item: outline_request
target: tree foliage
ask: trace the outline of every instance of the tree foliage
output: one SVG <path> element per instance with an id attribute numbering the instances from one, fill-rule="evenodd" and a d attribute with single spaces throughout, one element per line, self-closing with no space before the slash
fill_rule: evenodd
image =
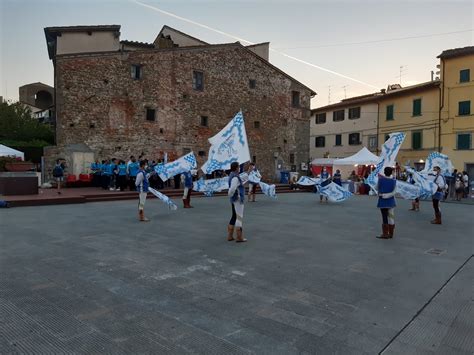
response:
<path id="1" fill-rule="evenodd" d="M 18 102 L 14 103 L 2 102 L 4 103 L 0 103 L 0 142 L 7 142 L 11 145 L 22 145 L 14 142 L 21 143 L 33 144 L 36 146 L 54 144 L 54 133 L 53 128 L 49 125 L 41 123 L 36 119 L 31 116 L 31 110 Z"/>

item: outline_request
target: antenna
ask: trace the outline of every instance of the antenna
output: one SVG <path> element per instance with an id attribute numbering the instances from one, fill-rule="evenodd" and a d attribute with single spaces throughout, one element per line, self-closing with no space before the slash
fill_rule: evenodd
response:
<path id="1" fill-rule="evenodd" d="M 331 102 L 331 86 L 328 86 L 328 104 L 332 103 Z"/>
<path id="2" fill-rule="evenodd" d="M 348 98 L 347 97 L 346 93 L 346 89 L 348 85 L 346 85 L 342 87 L 344 91 L 344 99 Z"/>
<path id="3" fill-rule="evenodd" d="M 399 77 L 398 75 L 400 86 L 402 86 L 402 76 L 404 75 L 404 71 L 408 70 L 407 69 L 407 65 L 401 65 L 399 68 Z"/>

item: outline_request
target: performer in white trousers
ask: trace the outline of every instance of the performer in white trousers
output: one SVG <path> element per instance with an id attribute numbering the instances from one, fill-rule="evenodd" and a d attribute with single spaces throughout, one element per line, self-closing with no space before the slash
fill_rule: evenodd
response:
<path id="1" fill-rule="evenodd" d="M 139 220 L 143 222 L 147 222 L 150 220 L 144 216 L 144 208 L 148 191 L 149 183 L 147 174 L 145 171 L 146 161 L 142 160 L 139 165 L 140 167 L 139 171 L 136 177 L 135 184 L 139 193 L 139 202 L 138 206 L 139 214 Z"/>
<path id="2" fill-rule="evenodd" d="M 242 227 L 244 207 L 245 191 L 243 183 L 239 175 L 239 166 L 238 162 L 233 162 L 231 165 L 231 172 L 229 178 L 229 186 L 228 195 L 230 198 L 232 209 L 232 216 L 228 226 L 228 235 L 227 240 L 230 241 L 236 240 L 236 242 L 246 242 L 248 239 L 243 238 L 242 231 Z M 237 236 L 235 240 L 233 236 L 234 229 L 236 229 Z"/>

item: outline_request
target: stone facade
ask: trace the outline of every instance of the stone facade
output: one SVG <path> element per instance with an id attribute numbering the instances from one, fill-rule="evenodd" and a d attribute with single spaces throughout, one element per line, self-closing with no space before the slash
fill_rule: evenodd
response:
<path id="1" fill-rule="evenodd" d="M 280 169 L 290 169 L 292 165 L 299 169 L 301 163 L 309 162 L 309 136 L 310 100 L 314 92 L 288 76 L 239 43 L 228 44 L 96 53 L 59 55 L 55 56 L 57 132 L 57 149 L 50 150 L 60 154 L 61 148 L 72 144 L 85 143 L 99 159 L 111 157 L 126 159 L 131 155 L 144 154 L 149 160 L 160 159 L 166 151 L 171 160 L 190 150 L 194 150 L 200 165 L 206 161 L 209 147 L 207 139 L 224 127 L 237 111 L 243 110 L 251 153 L 265 178 L 272 180 L 278 178 Z M 203 90 L 193 90 L 193 71 L 203 72 L 204 78 Z M 141 66 L 141 79 L 133 79 L 131 73 L 132 64 Z M 155 121 L 147 120 L 147 109 L 155 110 Z M 294 105 L 294 91 L 299 93 L 299 105 Z"/>

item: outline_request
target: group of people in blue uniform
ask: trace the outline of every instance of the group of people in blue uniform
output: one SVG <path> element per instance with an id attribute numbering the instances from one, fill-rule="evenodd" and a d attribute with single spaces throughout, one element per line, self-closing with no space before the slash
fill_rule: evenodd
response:
<path id="1" fill-rule="evenodd" d="M 131 191 L 135 191 L 135 182 L 139 169 L 139 164 L 134 156 L 131 156 L 127 163 L 123 160 L 119 160 L 114 158 L 100 161 L 98 159 L 90 165 L 93 176 L 92 181 L 93 186 L 97 187 L 101 187 L 106 190 L 108 189 L 112 191 L 117 190 L 123 191 L 128 187 Z"/>

